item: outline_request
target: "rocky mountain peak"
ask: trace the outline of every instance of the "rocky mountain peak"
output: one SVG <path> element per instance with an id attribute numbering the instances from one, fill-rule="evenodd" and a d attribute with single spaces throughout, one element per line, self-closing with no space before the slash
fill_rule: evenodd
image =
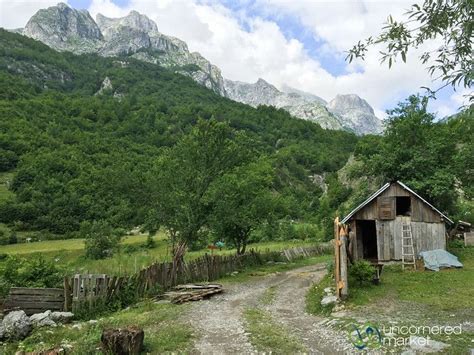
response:
<path id="1" fill-rule="evenodd" d="M 286 110 L 296 117 L 313 121 L 328 129 L 345 129 L 360 134 L 382 132 L 382 123 L 374 114 L 372 107 L 357 95 L 338 95 L 328 103 L 316 95 L 283 85 L 281 90 L 260 77 L 254 84 L 223 79 L 220 69 L 196 52 L 190 53 L 185 41 L 160 33 L 156 23 L 143 14 L 133 11 L 121 18 L 110 18 L 98 13 L 95 21 L 86 10 L 76 10 L 63 3 L 57 5 L 39 10 L 28 22 L 22 33 L 27 36 L 34 38 L 57 50 L 66 50 L 77 54 L 88 53 L 96 53 L 102 56 L 125 56 L 171 68 L 177 72 L 190 78 L 223 96 L 252 106 L 267 105 Z"/>
<path id="2" fill-rule="evenodd" d="M 119 27 L 128 27 L 134 30 L 141 31 L 147 34 L 154 33 L 158 33 L 158 28 L 155 22 L 150 19 L 145 15 L 141 14 L 134 10 L 132 10 L 128 15 L 120 18 L 109 18 L 101 14 L 96 15 L 96 20 L 99 27 L 105 36 L 109 35 L 113 32 L 118 30 Z"/>
<path id="3" fill-rule="evenodd" d="M 279 93 L 279 90 L 274 86 L 263 79 L 261 78 L 260 78 L 256 81 L 255 86 L 255 87 L 261 90 L 264 90 L 268 92 Z"/>
<path id="4" fill-rule="evenodd" d="M 354 94 L 348 94 L 344 95 L 338 95 L 326 105 L 329 111 L 339 116 L 343 125 L 348 127 L 358 134 L 365 134 L 369 133 L 374 134 L 380 134 L 383 130 L 383 125 L 381 120 L 376 117 L 373 108 L 369 105 L 367 101 Z"/>
<path id="5" fill-rule="evenodd" d="M 77 52 L 86 52 L 89 47 L 94 47 L 96 41 L 100 41 L 103 37 L 99 28 L 88 12 L 84 10 L 78 10 L 71 8 L 66 3 L 59 3 L 59 5 L 39 10 L 36 14 L 32 16 L 26 25 L 22 33 L 27 36 L 34 38 L 43 42 L 58 50 L 70 50 L 72 43 L 77 47 L 82 46 L 83 50 Z"/>
<path id="6" fill-rule="evenodd" d="M 327 107 L 331 110 L 337 111 L 358 110 L 374 115 L 374 109 L 369 105 L 367 101 L 361 98 L 355 94 L 338 94 L 335 98 L 328 103 Z"/>
<path id="7" fill-rule="evenodd" d="M 97 15 L 95 23 L 87 10 L 76 10 L 63 3 L 55 6 L 40 10 L 31 18 L 22 33 L 27 36 L 34 38 L 57 50 L 66 50 L 77 54 L 88 53 L 96 53 L 102 56 L 128 56 L 139 60 L 174 68 L 177 72 L 190 77 L 200 84 L 209 88 L 221 95 L 226 96 L 223 79 L 220 70 L 199 54 L 190 52 L 185 42 L 173 37 L 165 35 L 159 32 L 156 23 L 146 16 L 136 11 L 132 11 L 126 16 L 119 18 L 109 18 L 101 14 Z"/>

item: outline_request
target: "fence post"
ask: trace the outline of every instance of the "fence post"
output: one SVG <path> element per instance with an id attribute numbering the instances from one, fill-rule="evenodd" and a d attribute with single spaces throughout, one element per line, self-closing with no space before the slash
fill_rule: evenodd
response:
<path id="1" fill-rule="evenodd" d="M 69 277 L 64 277 L 64 311 L 71 311 L 72 309 L 72 292 L 71 283 Z"/>

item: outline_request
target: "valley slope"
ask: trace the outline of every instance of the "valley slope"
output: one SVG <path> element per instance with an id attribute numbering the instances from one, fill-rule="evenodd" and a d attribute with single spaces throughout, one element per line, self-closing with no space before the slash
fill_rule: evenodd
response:
<path id="1" fill-rule="evenodd" d="M 41 41 L 52 48 L 62 51 L 70 51 L 77 54 L 94 53 L 108 57 L 136 58 L 143 61 L 160 65 L 192 78 L 197 82 L 223 96 L 256 107 L 260 105 L 269 105 L 284 109 L 296 117 L 317 123 L 326 129 L 341 129 L 348 130 L 360 135 L 371 133 L 377 134 L 382 132 L 382 123 L 374 114 L 373 110 L 366 101 L 355 95 L 339 95 L 328 104 L 318 96 L 285 86 L 280 90 L 260 78 L 255 84 L 245 83 L 224 79 L 219 68 L 211 63 L 197 52 L 190 52 L 186 43 L 182 40 L 160 33 L 157 24 L 144 15 L 134 11 L 121 18 L 111 18 L 98 14 L 95 21 L 86 10 L 76 10 L 63 3 L 40 10 L 29 20 L 24 29 L 19 30 L 22 34 Z"/>

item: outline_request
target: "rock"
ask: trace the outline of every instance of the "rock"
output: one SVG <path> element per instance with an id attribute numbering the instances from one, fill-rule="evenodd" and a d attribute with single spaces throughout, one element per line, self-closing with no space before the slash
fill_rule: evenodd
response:
<path id="1" fill-rule="evenodd" d="M 332 294 L 334 293 L 334 289 L 330 287 L 326 287 L 328 288 L 324 288 L 324 292 L 327 294 Z"/>
<path id="2" fill-rule="evenodd" d="M 32 323 L 34 327 L 55 326 L 57 326 L 56 325 L 55 321 L 51 318 L 52 312 L 49 310 L 42 313 L 37 313 L 30 316 L 30 320 Z"/>
<path id="3" fill-rule="evenodd" d="M 103 349 L 106 353 L 111 353 L 117 355 L 136 355 L 140 354 L 143 348 L 144 332 L 143 330 L 133 326 L 123 329 L 112 329 L 104 330 L 101 337 L 101 341 Z"/>
<path id="4" fill-rule="evenodd" d="M 29 318 L 24 311 L 13 311 L 8 314 L 3 318 L 2 325 L 4 331 L 3 338 L 13 340 L 22 340 L 28 336 L 32 329 L 32 323 Z"/>
<path id="5" fill-rule="evenodd" d="M 70 327 L 73 329 L 81 330 L 82 329 L 82 325 L 81 323 L 78 323 L 74 324 Z"/>
<path id="6" fill-rule="evenodd" d="M 409 343 L 410 349 L 411 349 L 417 352 L 427 353 L 431 353 L 436 352 L 436 353 L 441 352 L 446 348 L 450 346 L 450 345 L 439 341 L 435 341 L 435 340 L 417 336 L 410 336 Z"/>
<path id="7" fill-rule="evenodd" d="M 294 116 L 299 118 L 316 122 L 324 128 L 331 129 L 342 129 L 341 125 L 337 120 L 337 118 L 326 109 L 324 100 L 314 95 L 286 87 L 287 92 L 281 91 L 261 78 L 257 82 L 252 84 L 229 80 L 224 80 L 226 94 L 230 99 L 256 107 L 260 105 L 267 105 L 282 108 L 289 112 Z"/>
<path id="8" fill-rule="evenodd" d="M 96 92 L 95 95 L 100 95 L 107 91 L 111 91 L 113 90 L 113 86 L 111 81 L 109 77 L 105 77 L 105 78 L 102 83 L 100 88 L 99 91 Z"/>
<path id="9" fill-rule="evenodd" d="M 333 312 L 338 312 L 344 310 L 345 308 L 344 304 L 336 304 L 333 310 Z"/>
<path id="10" fill-rule="evenodd" d="M 41 10 L 31 17 L 22 33 L 27 36 L 34 38 L 57 50 L 70 51 L 77 54 L 88 53 L 94 53 L 108 57 L 126 56 L 167 67 L 176 68 L 177 72 L 190 77 L 200 84 L 209 88 L 222 96 L 226 96 L 223 78 L 220 69 L 199 54 L 190 52 L 186 43 L 176 38 L 165 35 L 159 32 L 156 23 L 146 16 L 135 11 L 131 11 L 128 15 L 120 18 L 108 18 L 98 13 L 95 22 L 87 10 L 76 10 L 63 3 Z"/>
<path id="11" fill-rule="evenodd" d="M 96 320 L 89 320 L 88 323 L 92 325 L 94 325 L 98 323 L 98 321 Z"/>
<path id="12" fill-rule="evenodd" d="M 68 50 L 79 54 L 93 52 L 97 50 L 103 37 L 101 32 L 98 26 L 87 11 L 74 9 L 63 3 L 45 9 L 41 9 L 34 15 L 30 19 L 23 30 L 23 34 L 38 40 L 57 50 Z"/>
<path id="13" fill-rule="evenodd" d="M 51 319 L 57 323 L 63 324 L 67 324 L 71 322 L 74 317 L 74 314 L 70 312 L 62 312 L 56 311 L 51 313 Z"/>
<path id="14" fill-rule="evenodd" d="M 326 306 L 331 304 L 335 304 L 337 301 L 337 297 L 332 295 L 328 296 L 326 296 L 321 300 L 321 304 L 322 306 Z"/>
<path id="15" fill-rule="evenodd" d="M 354 94 L 348 95 L 338 95 L 332 100 L 326 106 L 329 111 L 339 117 L 342 125 L 360 135 L 369 133 L 378 134 L 383 131 L 383 126 L 382 121 L 375 116 L 373 108 L 365 100 Z"/>

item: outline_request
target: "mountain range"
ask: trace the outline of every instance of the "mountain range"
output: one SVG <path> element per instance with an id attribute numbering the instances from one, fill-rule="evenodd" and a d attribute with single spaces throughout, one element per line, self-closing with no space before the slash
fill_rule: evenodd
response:
<path id="1" fill-rule="evenodd" d="M 190 52 L 186 43 L 180 39 L 160 33 L 157 24 L 146 16 L 132 10 L 127 16 L 119 18 L 111 18 L 98 14 L 94 20 L 88 11 L 74 9 L 63 3 L 54 6 L 40 10 L 30 18 L 25 27 L 14 31 L 40 41 L 58 51 L 69 51 L 76 54 L 95 53 L 107 57 L 129 57 L 170 68 L 176 72 L 190 77 L 200 84 L 227 98 L 256 107 L 260 105 L 269 105 L 286 110 L 295 117 L 315 122 L 325 129 L 339 129 L 351 131 L 359 135 L 371 133 L 376 134 L 382 132 L 382 121 L 376 117 L 372 108 L 366 101 L 354 94 L 338 95 L 328 102 L 317 96 L 285 85 L 280 89 L 262 79 L 258 79 L 256 83 L 246 83 L 224 79 L 220 69 L 197 52 Z"/>

